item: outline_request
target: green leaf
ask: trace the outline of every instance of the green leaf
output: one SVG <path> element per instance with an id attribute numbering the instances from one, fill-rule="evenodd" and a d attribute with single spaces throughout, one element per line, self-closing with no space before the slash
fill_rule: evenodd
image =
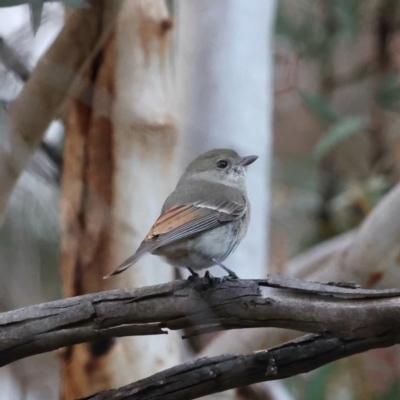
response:
<path id="1" fill-rule="evenodd" d="M 312 93 L 301 90 L 299 90 L 299 94 L 306 108 L 323 124 L 328 126 L 333 124 L 338 121 L 340 116 L 338 112 L 334 109 L 332 105 L 327 98 L 315 93 Z"/>
<path id="2" fill-rule="evenodd" d="M 379 88 L 376 94 L 375 99 L 376 103 L 382 108 L 391 111 L 395 111 L 399 109 L 400 95 L 400 84 L 397 75 L 394 73 L 390 73 L 383 79 Z"/>
<path id="3" fill-rule="evenodd" d="M 318 159 L 324 156 L 339 144 L 353 135 L 359 132 L 367 126 L 368 120 L 366 117 L 344 117 L 332 126 L 328 131 L 320 140 L 315 147 L 314 152 L 315 157 Z"/>

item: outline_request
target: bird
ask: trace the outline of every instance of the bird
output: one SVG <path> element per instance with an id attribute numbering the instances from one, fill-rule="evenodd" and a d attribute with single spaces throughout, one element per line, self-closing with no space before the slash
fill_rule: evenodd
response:
<path id="1" fill-rule="evenodd" d="M 149 253 L 162 257 L 172 266 L 178 268 L 187 268 L 193 276 L 199 276 L 196 271 L 208 268 L 214 265 L 218 265 L 228 273 L 228 278 L 238 279 L 237 275 L 222 263 L 237 247 L 246 234 L 250 219 L 250 205 L 247 193 L 246 174 L 248 165 L 252 164 L 258 157 L 254 155 L 242 157 L 235 151 L 231 149 L 213 149 L 199 156 L 191 162 L 180 179 L 175 189 L 166 200 L 162 208 L 160 215 L 134 254 L 104 278 L 119 274 L 137 262 L 140 258 Z"/>

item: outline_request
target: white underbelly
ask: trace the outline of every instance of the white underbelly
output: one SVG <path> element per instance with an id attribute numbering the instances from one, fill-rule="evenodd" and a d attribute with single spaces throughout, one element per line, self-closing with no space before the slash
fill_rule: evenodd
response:
<path id="1" fill-rule="evenodd" d="M 213 258 L 223 262 L 237 245 L 237 240 L 240 239 L 236 233 L 239 221 L 233 223 L 229 223 L 220 227 L 210 230 L 196 236 L 172 243 L 157 250 L 153 253 L 164 257 L 168 263 L 175 267 L 181 267 L 190 268 L 197 270 L 210 267 L 215 264 L 212 260 Z"/>

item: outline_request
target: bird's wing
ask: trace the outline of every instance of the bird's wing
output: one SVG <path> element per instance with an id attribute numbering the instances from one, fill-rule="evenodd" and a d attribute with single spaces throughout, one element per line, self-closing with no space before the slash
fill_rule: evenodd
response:
<path id="1" fill-rule="evenodd" d="M 166 245 L 175 241 L 190 237 L 203 231 L 215 228 L 223 224 L 241 217 L 245 211 L 245 206 L 232 202 L 225 202 L 220 204 L 211 206 L 206 204 L 184 205 L 173 206 L 165 211 L 157 220 L 143 242 L 153 242 L 154 246 L 153 250 L 159 247 Z"/>
<path id="2" fill-rule="evenodd" d="M 246 211 L 246 203 L 239 203 L 232 201 L 221 201 L 219 204 L 209 205 L 205 203 L 198 203 L 194 205 L 175 205 L 165 210 L 156 221 L 134 255 L 129 258 L 114 271 L 111 275 L 119 274 L 137 261 L 140 257 L 161 247 L 182 239 L 190 237 L 204 231 L 218 227 L 228 222 L 241 218 Z"/>

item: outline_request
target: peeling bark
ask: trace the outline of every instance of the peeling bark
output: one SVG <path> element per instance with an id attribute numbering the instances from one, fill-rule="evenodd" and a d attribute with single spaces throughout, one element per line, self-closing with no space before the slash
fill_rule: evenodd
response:
<path id="1" fill-rule="evenodd" d="M 169 66 L 169 40 L 172 23 L 168 15 L 164 0 L 141 0 L 133 2 L 124 2 L 117 21 L 113 38 L 91 65 L 84 80 L 86 89 L 79 102 L 75 102 L 69 116 L 69 126 L 67 133 L 65 177 L 63 183 L 62 215 L 64 220 L 62 263 L 65 297 L 104 291 L 123 285 L 133 287 L 173 280 L 173 268 L 160 269 L 160 260 L 149 257 L 121 276 L 106 281 L 102 278 L 133 252 L 158 215 L 161 205 L 177 181 L 174 171 L 174 153 L 177 134 L 173 104 L 173 94 Z M 149 375 L 177 363 L 179 355 L 178 341 L 173 336 L 162 340 L 131 338 L 115 341 L 113 336 L 126 336 L 120 326 L 117 335 L 94 335 L 90 344 L 82 344 L 67 348 L 63 355 L 63 400 L 86 395 L 95 391 L 126 384 L 136 377 Z M 137 372 L 132 375 L 132 366 Z"/>
<path id="2" fill-rule="evenodd" d="M 111 245 L 109 225 L 113 199 L 112 180 L 114 170 L 113 147 L 113 131 L 110 119 L 110 111 L 113 88 L 114 39 L 111 39 L 97 58 L 88 75 L 88 80 L 92 81 L 92 86 L 87 88 L 85 99 L 86 104 L 79 100 L 74 101 L 69 114 L 66 132 L 65 161 L 62 187 L 61 216 L 63 228 L 62 236 L 61 267 L 64 295 L 68 297 L 110 289 L 112 283 L 103 280 L 102 276 L 109 270 L 111 264 L 110 257 Z M 112 347 L 113 340 L 101 338 L 90 345 L 73 346 L 65 350 L 62 359 L 62 399 L 68 399 L 84 395 L 94 390 L 110 388 L 113 382 L 110 374 L 105 367 L 106 363 L 105 357 Z"/>

